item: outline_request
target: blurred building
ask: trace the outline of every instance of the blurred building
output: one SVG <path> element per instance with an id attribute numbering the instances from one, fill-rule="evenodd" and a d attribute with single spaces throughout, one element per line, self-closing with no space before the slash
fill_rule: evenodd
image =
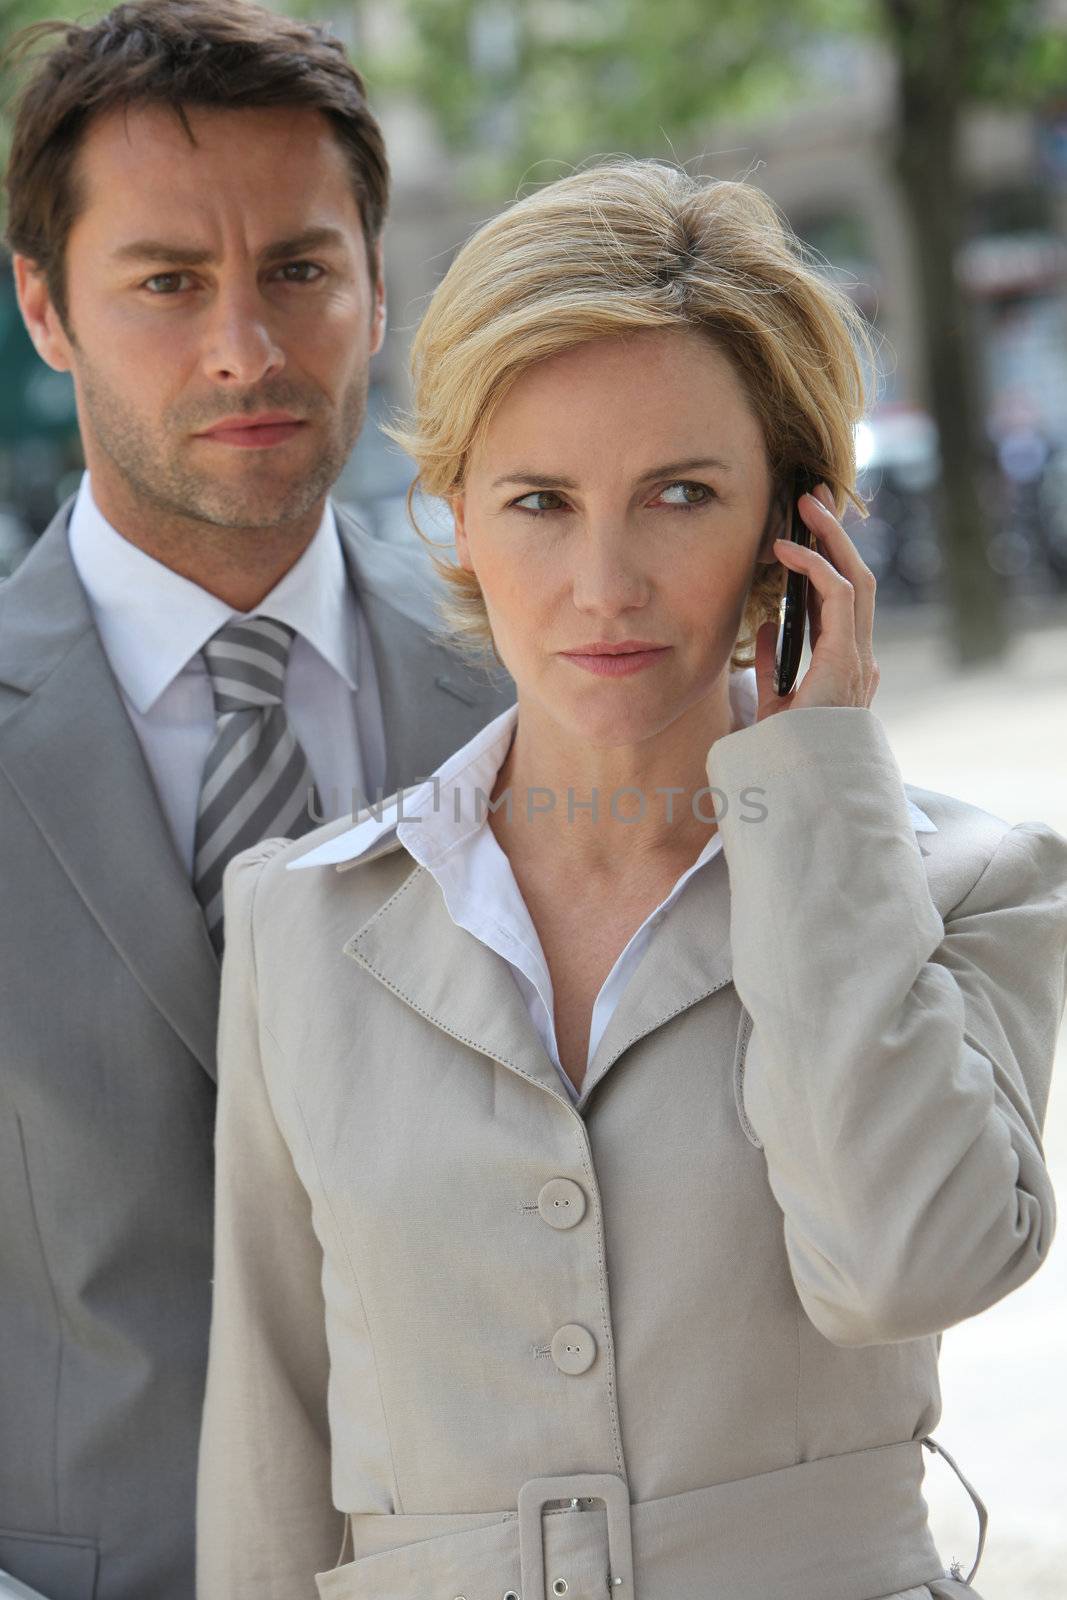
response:
<path id="1" fill-rule="evenodd" d="M 877 412 L 866 445 L 875 466 L 896 463 L 917 492 L 937 473 L 936 433 L 925 410 L 925 375 L 914 250 L 893 169 L 894 63 L 888 51 L 872 38 L 812 37 L 796 61 L 798 94 L 757 118 L 710 119 L 697 145 L 650 152 L 687 161 L 691 170 L 757 182 L 779 203 L 800 235 L 826 257 L 884 339 Z M 1000 450 L 1009 471 L 1039 477 L 1058 529 L 1067 584 L 1067 282 L 1067 94 L 1043 119 L 1024 112 L 975 109 L 965 124 L 964 154 L 971 191 L 971 234 L 958 270 L 974 306 L 991 450 Z M 513 197 L 505 193 L 480 202 L 471 200 L 463 160 L 443 148 L 430 115 L 408 94 L 375 91 L 371 75 L 370 92 L 385 129 L 394 176 L 394 196 L 385 239 L 390 322 L 386 344 L 372 367 L 371 420 L 407 400 L 409 344 L 425 303 L 456 250 L 477 224 Z M 38 532 L 60 486 L 70 483 L 72 406 L 69 380 L 46 373 L 22 335 L 6 275 L 0 275 L 0 566 L 6 515 L 28 517 Z M 409 463 L 370 426 L 338 488 L 382 537 L 406 537 L 403 495 L 411 475 Z M 361 64 L 403 48 L 407 13 L 387 0 L 367 0 L 359 7 L 327 2 L 319 13 Z M 507 55 L 515 11 L 488 0 L 474 15 L 473 48 L 488 72 Z M 916 571 L 937 561 L 934 529 L 915 546 Z M 510 133 L 506 108 L 486 135 L 506 143 Z M 1006 562 L 1026 565 L 1019 543 Z M 1058 469 L 1045 485 L 1045 467 L 1055 457 Z M 551 172 L 561 152 L 545 149 Z"/>
<path id="2" fill-rule="evenodd" d="M 888 49 L 873 38 L 812 37 L 796 60 L 798 95 L 759 117 L 710 118 L 698 142 L 684 148 L 676 138 L 653 153 L 686 161 L 691 170 L 758 183 L 782 208 L 801 237 L 823 254 L 883 339 L 876 408 L 864 443 L 875 484 L 886 483 L 889 525 L 876 515 L 866 529 L 873 565 L 881 536 L 888 549 L 879 573 L 886 599 L 928 593 L 940 572 L 938 531 L 925 496 L 938 476 L 937 431 L 927 410 L 922 327 L 912 240 L 893 166 L 895 63 Z M 1047 114 L 976 107 L 964 121 L 964 167 L 970 190 L 970 237 L 957 266 L 973 311 L 991 463 L 1001 469 L 1003 509 L 991 561 L 1007 577 L 1039 589 L 1053 580 L 1067 588 L 1067 97 Z M 384 395 L 403 403 L 411 336 L 428 297 L 463 240 L 480 221 L 513 198 L 507 192 L 479 204 L 470 200 L 463 160 L 442 148 L 432 120 L 410 96 L 383 93 L 374 100 L 385 129 L 394 173 L 394 196 L 386 238 L 391 333 L 377 369 Z M 359 61 L 403 45 L 404 13 L 383 0 L 327 16 Z M 474 19 L 473 52 L 491 72 L 508 53 L 508 7 L 488 0 Z M 509 118 L 503 113 L 486 132 L 495 142 L 508 140 Z M 545 149 L 546 172 L 560 171 L 558 150 Z"/>
<path id="3" fill-rule="evenodd" d="M 912 246 L 891 164 L 895 104 L 893 59 L 874 39 L 834 38 L 810 41 L 796 67 L 804 96 L 757 120 L 710 119 L 697 149 L 674 148 L 693 170 L 756 182 L 779 203 L 800 235 L 829 258 L 846 279 L 855 279 L 854 296 L 887 339 L 893 355 L 885 373 L 884 400 L 922 405 L 925 384 Z M 991 408 L 1028 406 L 1067 441 L 1067 93 L 1058 111 L 1041 120 L 1026 113 L 976 108 L 965 124 L 964 159 L 971 190 L 971 240 L 958 266 L 977 308 Z M 393 320 L 385 372 L 390 390 L 403 395 L 408 342 L 422 306 L 464 236 L 495 208 L 464 200 L 462 162 L 442 150 L 431 120 L 408 100 L 385 96 L 375 102 L 388 139 L 396 184 L 387 240 Z M 358 31 L 347 19 L 330 18 L 334 30 L 347 34 L 357 61 L 361 44 L 372 50 L 401 23 L 389 5 L 365 6 Z"/>

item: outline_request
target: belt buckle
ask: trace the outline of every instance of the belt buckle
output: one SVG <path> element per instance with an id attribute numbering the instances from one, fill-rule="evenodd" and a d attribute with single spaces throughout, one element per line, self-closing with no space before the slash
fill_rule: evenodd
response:
<path id="1" fill-rule="evenodd" d="M 616 1474 L 575 1474 L 534 1478 L 522 1483 L 517 1496 L 521 1587 L 522 1600 L 545 1600 L 545 1565 L 542 1519 L 542 1506 L 549 1500 L 583 1498 L 603 1499 L 606 1511 L 609 1571 L 607 1577 L 608 1593 L 620 1600 L 634 1600 L 629 1488 L 625 1481 Z"/>

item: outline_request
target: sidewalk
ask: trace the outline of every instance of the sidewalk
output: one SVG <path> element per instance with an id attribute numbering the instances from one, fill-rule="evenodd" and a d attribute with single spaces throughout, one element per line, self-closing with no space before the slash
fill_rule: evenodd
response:
<path id="1" fill-rule="evenodd" d="M 990 1511 L 987 1544 L 974 1584 L 984 1600 L 1062 1600 L 1067 1596 L 1067 1519 L 1064 1496 L 1067 1481 L 1067 1244 L 1059 1238 L 1036 1276 L 1004 1301 L 944 1334 L 941 1355 L 943 1415 L 933 1435 L 951 1453 Z M 944 621 L 933 609 L 877 616 L 874 645 L 882 680 L 872 708 L 882 720 L 906 781 L 967 799 L 1010 822 L 1043 820 L 1067 836 L 1067 605 L 1027 605 L 1012 654 L 1000 668 L 958 675 L 948 664 L 941 643 Z M 974 1560 L 978 1528 L 972 1502 L 946 1463 L 927 1454 L 926 1492 L 935 1537 L 946 1563 L 958 1558 L 965 1576 Z M 1045 1149 L 1062 1211 L 1067 1214 L 1067 1025 L 1063 1027 L 1045 1128 Z"/>

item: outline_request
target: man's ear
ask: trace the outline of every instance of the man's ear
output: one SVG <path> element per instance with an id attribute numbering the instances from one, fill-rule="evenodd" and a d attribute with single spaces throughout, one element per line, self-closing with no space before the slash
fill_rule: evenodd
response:
<path id="1" fill-rule="evenodd" d="M 55 371 L 66 372 L 72 369 L 71 344 L 63 328 L 47 287 L 44 273 L 26 255 L 14 254 L 12 261 L 17 301 L 26 328 L 38 354 Z"/>
<path id="2" fill-rule="evenodd" d="M 370 354 L 375 356 L 382 347 L 386 330 L 387 312 L 382 241 L 379 239 L 375 247 L 376 271 L 372 320 Z"/>
<path id="3" fill-rule="evenodd" d="M 465 570 L 473 572 L 473 564 L 471 560 L 465 517 L 465 497 L 463 492 L 449 497 L 449 502 L 452 514 L 454 527 L 454 540 L 458 564 Z"/>

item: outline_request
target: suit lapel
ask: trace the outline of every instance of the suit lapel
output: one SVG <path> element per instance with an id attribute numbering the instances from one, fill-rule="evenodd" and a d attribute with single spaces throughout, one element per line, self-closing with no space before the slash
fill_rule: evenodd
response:
<path id="1" fill-rule="evenodd" d="M 0 724 L 0 766 L 83 901 L 147 994 L 213 1078 L 219 970 L 200 910 L 170 835 L 143 753 L 103 650 L 69 552 L 66 532 L 74 497 L 66 502 L 0 593 L 0 683 L 26 697 Z M 434 619 L 420 555 L 372 540 L 339 508 L 335 508 L 349 578 L 356 586 L 371 635 L 386 732 L 386 793 L 425 775 L 507 704 L 506 675 L 497 683 L 465 668 L 452 653 L 426 635 Z"/>
<path id="2" fill-rule="evenodd" d="M 66 535 L 69 501 L 3 589 L 1 679 L 27 696 L 0 725 L 0 767 L 92 915 L 147 994 L 213 1078 L 219 969 L 199 907 L 175 848 L 138 741 L 105 656 L 69 554 Z"/>
<path id="3" fill-rule="evenodd" d="M 381 702 L 386 744 L 385 795 L 423 779 L 515 698 L 512 683 L 504 671 L 495 674 L 468 666 L 432 634 L 441 625 L 433 610 L 434 588 L 428 574 L 428 561 L 420 550 L 386 544 L 367 535 L 340 506 L 334 508 L 350 580 L 358 594 L 370 635 Z"/>

